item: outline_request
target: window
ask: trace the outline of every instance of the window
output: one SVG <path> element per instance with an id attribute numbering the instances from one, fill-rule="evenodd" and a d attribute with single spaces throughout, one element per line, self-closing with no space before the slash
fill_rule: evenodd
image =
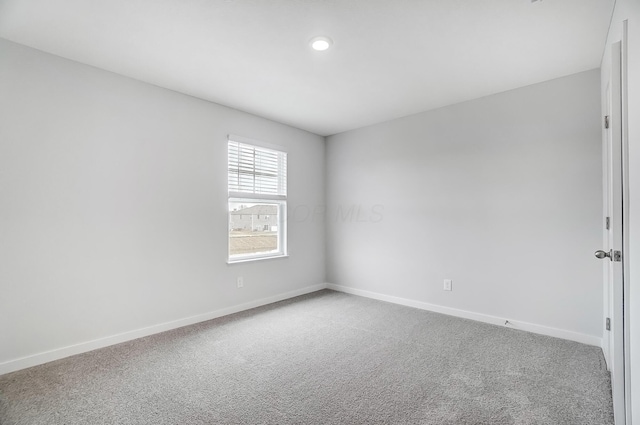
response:
<path id="1" fill-rule="evenodd" d="M 251 144 L 240 142 L 238 137 L 230 135 L 228 143 L 228 198 L 229 220 L 229 243 L 228 262 L 236 262 L 256 259 L 286 256 L 287 156 L 285 152 Z"/>

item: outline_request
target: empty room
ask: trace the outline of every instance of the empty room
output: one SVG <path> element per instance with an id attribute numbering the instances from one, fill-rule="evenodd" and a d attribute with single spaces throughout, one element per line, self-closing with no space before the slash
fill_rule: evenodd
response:
<path id="1" fill-rule="evenodd" d="M 640 1 L 629 0 L 0 0 L 0 425 L 223 424 L 626 425 L 640 424 L 640 35 Z"/>

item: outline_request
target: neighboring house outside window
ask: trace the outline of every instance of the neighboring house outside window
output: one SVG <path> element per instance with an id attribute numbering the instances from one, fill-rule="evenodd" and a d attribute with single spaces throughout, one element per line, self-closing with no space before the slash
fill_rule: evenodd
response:
<path id="1" fill-rule="evenodd" d="M 239 209 L 230 212 L 230 231 L 266 231 L 277 232 L 278 224 L 277 216 L 278 212 L 277 206 L 271 205 L 255 205 L 250 207 L 246 207 L 241 205 Z"/>
<path id="2" fill-rule="evenodd" d="M 282 151 L 261 146 L 256 142 L 246 142 L 237 136 L 229 136 L 228 146 L 229 232 L 229 247 L 228 262 L 233 262 L 287 256 L 286 250 L 287 154 Z"/>

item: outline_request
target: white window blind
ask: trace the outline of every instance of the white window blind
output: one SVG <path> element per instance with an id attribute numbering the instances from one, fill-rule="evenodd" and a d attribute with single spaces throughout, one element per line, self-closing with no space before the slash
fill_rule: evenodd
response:
<path id="1" fill-rule="evenodd" d="M 228 140 L 228 189 L 230 194 L 264 195 L 282 197 L 287 197 L 287 154 L 283 152 Z"/>

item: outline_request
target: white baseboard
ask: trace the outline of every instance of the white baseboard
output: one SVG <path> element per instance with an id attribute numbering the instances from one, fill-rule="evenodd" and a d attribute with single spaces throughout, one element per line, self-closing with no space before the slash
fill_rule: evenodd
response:
<path id="1" fill-rule="evenodd" d="M 328 286 L 324 283 L 310 286 L 265 298 L 233 306 L 202 314 L 126 332 L 48 351 L 0 363 L 0 375 L 67 357 L 139 338 L 190 325 L 280 301 L 325 289 Z"/>
<path id="2" fill-rule="evenodd" d="M 327 284 L 328 289 L 379 300 L 453 316 L 520 330 L 578 342 L 599 347 L 602 347 L 602 338 L 594 336 L 556 328 L 489 315 L 432 304 L 388 295 L 334 284 Z M 504 325 L 506 320 L 508 320 L 508 324 Z"/>
<path id="3" fill-rule="evenodd" d="M 296 290 L 198 315 L 97 339 L 68 346 L 0 363 L 0 375 L 101 348 L 170 330 L 194 324 L 284 300 L 328 288 L 337 291 L 379 300 L 444 314 L 478 321 L 491 324 L 569 340 L 595 346 L 602 347 L 603 341 L 598 337 L 555 328 L 509 319 L 509 324 L 505 325 L 505 318 L 467 311 L 358 289 L 332 284 L 317 284 Z"/>

